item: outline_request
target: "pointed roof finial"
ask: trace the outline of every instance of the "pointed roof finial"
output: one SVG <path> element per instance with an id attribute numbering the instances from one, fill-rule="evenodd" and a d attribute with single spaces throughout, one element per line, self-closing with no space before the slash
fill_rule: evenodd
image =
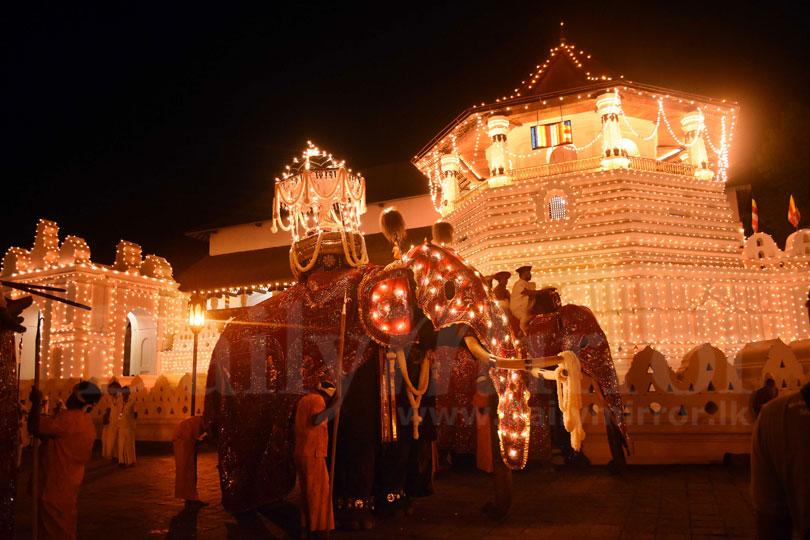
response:
<path id="1" fill-rule="evenodd" d="M 562 19 L 560 22 L 560 43 L 565 43 L 564 26 L 565 23 Z"/>

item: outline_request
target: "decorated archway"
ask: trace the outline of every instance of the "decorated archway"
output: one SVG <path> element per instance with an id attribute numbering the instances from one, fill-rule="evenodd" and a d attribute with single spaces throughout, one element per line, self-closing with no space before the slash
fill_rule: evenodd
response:
<path id="1" fill-rule="evenodd" d="M 134 376 L 146 373 L 155 373 L 157 353 L 157 326 L 155 317 L 145 310 L 139 308 L 135 308 L 127 314 L 127 323 L 125 339 L 123 366 L 122 372 L 124 376 Z"/>

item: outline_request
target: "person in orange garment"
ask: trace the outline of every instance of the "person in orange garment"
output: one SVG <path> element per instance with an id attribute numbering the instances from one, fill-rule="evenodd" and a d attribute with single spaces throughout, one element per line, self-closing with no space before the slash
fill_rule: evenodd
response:
<path id="1" fill-rule="evenodd" d="M 76 385 L 66 403 L 66 409 L 55 416 L 40 416 L 41 393 L 32 392 L 31 400 L 33 405 L 29 421 L 31 433 L 46 442 L 39 457 L 43 473 L 38 490 L 38 533 L 40 539 L 73 540 L 77 534 L 77 495 L 84 476 L 86 462 L 90 460 L 97 432 L 89 413 L 101 397 L 101 391 L 94 383 L 83 381 Z"/>
<path id="2" fill-rule="evenodd" d="M 172 440 L 175 460 L 175 498 L 184 499 L 187 506 L 207 506 L 207 503 L 201 502 L 197 488 L 197 444 L 206 437 L 206 430 L 202 416 L 193 416 L 180 422 L 175 429 Z"/>
<path id="3" fill-rule="evenodd" d="M 329 438 L 327 421 L 337 405 L 337 400 L 332 399 L 335 394 L 335 385 L 323 377 L 316 387 L 302 397 L 297 406 L 295 418 L 295 445 L 294 456 L 301 492 L 301 516 L 302 530 L 308 531 L 310 538 L 328 538 L 330 530 L 334 529 L 334 520 L 330 489 L 329 476 L 325 461 Z M 330 400 L 330 407 L 326 407 L 326 400 Z"/>

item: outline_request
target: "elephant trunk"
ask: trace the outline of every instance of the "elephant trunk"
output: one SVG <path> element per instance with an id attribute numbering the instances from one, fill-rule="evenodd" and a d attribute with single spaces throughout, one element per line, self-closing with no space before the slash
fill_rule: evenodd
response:
<path id="1" fill-rule="evenodd" d="M 514 358 L 503 358 L 490 354 L 474 336 L 465 336 L 465 344 L 470 352 L 481 364 L 487 368 L 499 397 L 498 406 L 499 434 L 504 462 L 512 468 L 521 468 L 526 463 L 530 429 L 530 418 L 528 402 L 529 394 L 525 380 L 520 371 L 528 371 L 535 376 L 557 381 L 557 390 L 564 413 L 566 430 L 571 433 L 573 446 L 578 449 L 585 435 L 579 418 L 581 369 L 579 359 L 574 353 L 569 351 L 553 356 L 522 359 Z"/>
<path id="2" fill-rule="evenodd" d="M 556 367 L 563 362 L 563 357 L 559 355 L 523 359 L 515 358 L 506 358 L 498 357 L 487 352 L 477 339 L 468 335 L 465 339 L 465 343 L 473 356 L 483 364 L 502 369 L 531 371 L 537 377 L 536 370 L 543 370 Z"/>

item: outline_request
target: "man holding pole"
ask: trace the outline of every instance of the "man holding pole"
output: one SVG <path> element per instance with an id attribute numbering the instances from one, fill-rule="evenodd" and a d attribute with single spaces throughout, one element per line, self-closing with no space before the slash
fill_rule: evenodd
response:
<path id="1" fill-rule="evenodd" d="M 66 403 L 66 410 L 53 417 L 40 415 L 41 394 L 36 389 L 32 390 L 31 400 L 33 404 L 29 420 L 31 433 L 47 444 L 39 457 L 43 473 L 38 486 L 38 518 L 37 529 L 39 538 L 68 540 L 77 538 L 77 496 L 84 474 L 86 463 L 90 460 L 96 435 L 96 431 L 89 413 L 101 397 L 101 391 L 94 383 L 83 381 L 76 385 Z"/>
<path id="2" fill-rule="evenodd" d="M 328 538 L 330 530 L 334 529 L 334 525 L 329 476 L 326 465 L 327 450 L 329 438 L 327 421 L 335 407 L 334 398 L 336 386 L 323 375 L 316 387 L 302 397 L 297 406 L 295 418 L 295 448 L 294 455 L 301 493 L 301 518 L 302 530 L 308 531 L 311 538 Z M 331 407 L 325 406 L 328 399 Z"/>

